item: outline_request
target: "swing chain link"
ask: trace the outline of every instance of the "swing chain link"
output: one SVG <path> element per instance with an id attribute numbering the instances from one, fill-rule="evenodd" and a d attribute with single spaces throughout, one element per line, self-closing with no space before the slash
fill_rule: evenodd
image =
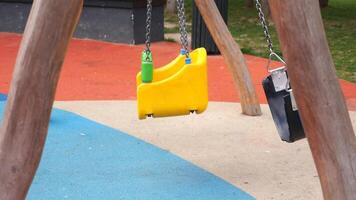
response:
<path id="1" fill-rule="evenodd" d="M 269 57 L 267 67 L 267 71 L 273 75 L 272 71 L 277 72 L 282 72 L 282 70 L 285 74 L 286 68 L 286 64 L 284 60 L 276 53 L 275 53 L 273 49 L 273 45 L 270 33 L 269 32 L 267 21 L 265 18 L 265 17 L 260 0 L 255 0 L 256 2 L 256 8 L 258 12 L 259 19 L 264 32 L 265 37 L 268 45 L 269 53 Z M 284 66 L 283 67 L 272 70 L 270 67 L 271 62 L 273 58 L 273 57 L 284 64 Z M 290 85 L 290 81 L 288 77 L 286 77 L 287 80 L 286 83 L 284 91 L 291 92 Z"/>
<path id="2" fill-rule="evenodd" d="M 151 44 L 151 29 L 152 13 L 152 0 L 147 0 L 147 8 L 146 25 L 146 40 L 145 42 L 146 48 L 145 50 L 147 54 L 147 58 L 145 59 L 149 59 L 149 55 L 151 52 L 150 48 Z"/>
<path id="3" fill-rule="evenodd" d="M 186 28 L 186 24 L 185 9 L 184 0 L 176 0 L 177 4 L 177 9 L 179 21 L 179 26 L 180 38 L 182 46 L 182 47 L 186 52 L 186 57 L 189 58 L 189 53 L 188 46 L 189 46 L 187 29 Z"/>
<path id="4" fill-rule="evenodd" d="M 270 54 L 274 54 L 273 45 L 271 38 L 271 36 L 269 32 L 267 21 L 266 21 L 264 13 L 262 9 L 262 4 L 261 6 L 260 0 L 255 0 L 256 2 L 256 9 L 257 9 L 260 22 L 263 28 L 264 33 L 268 46 L 268 48 L 270 52 Z"/>

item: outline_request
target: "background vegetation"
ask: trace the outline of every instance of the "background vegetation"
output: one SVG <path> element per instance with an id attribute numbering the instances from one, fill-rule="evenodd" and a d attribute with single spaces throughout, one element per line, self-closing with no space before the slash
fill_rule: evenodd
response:
<path id="1" fill-rule="evenodd" d="M 343 79 L 354 82 L 356 82 L 356 1 L 352 0 L 330 0 L 328 7 L 322 9 L 322 14 L 330 48 L 336 67 L 338 76 Z M 256 11 L 254 7 L 248 9 L 245 5 L 245 0 L 229 0 L 228 22 L 228 26 L 232 34 L 241 47 L 244 53 L 263 57 L 267 57 L 267 47 L 260 24 L 258 20 Z M 270 23 L 270 29 L 276 51 L 280 53 L 278 41 L 275 29 L 273 23 Z M 186 0 L 186 9 L 188 22 L 191 22 L 193 0 Z M 177 23 L 175 15 L 167 14 L 165 20 L 168 22 Z M 171 33 L 178 32 L 178 27 L 165 28 L 166 33 Z M 189 26 L 188 30 L 192 30 Z"/>

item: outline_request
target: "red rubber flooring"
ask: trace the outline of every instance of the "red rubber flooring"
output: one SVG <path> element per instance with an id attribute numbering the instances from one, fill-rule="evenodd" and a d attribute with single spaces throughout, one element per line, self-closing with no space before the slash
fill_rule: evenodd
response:
<path id="1" fill-rule="evenodd" d="M 73 39 L 70 45 L 69 50 L 63 68 L 56 96 L 56 100 L 126 100 L 135 99 L 135 77 L 140 68 L 140 56 L 143 46 L 134 46 L 101 42 L 97 41 Z M 223 101 L 232 102 L 239 101 L 231 76 L 221 56 L 211 56 L 208 58 L 209 68 L 209 92 L 210 100 L 215 101 Z M 0 33 L 0 93 L 7 93 L 8 91 L 14 64 L 19 45 L 21 39 L 21 35 L 9 33 Z M 266 103 L 261 84 L 261 81 L 267 73 L 265 67 L 267 60 L 253 56 L 246 55 L 246 59 L 261 103 Z M 175 43 L 165 42 L 153 43 L 153 49 L 155 66 L 161 66 L 167 63 L 176 57 L 179 52 L 180 46 Z M 356 84 L 340 80 L 341 85 L 350 110 L 356 110 Z"/>

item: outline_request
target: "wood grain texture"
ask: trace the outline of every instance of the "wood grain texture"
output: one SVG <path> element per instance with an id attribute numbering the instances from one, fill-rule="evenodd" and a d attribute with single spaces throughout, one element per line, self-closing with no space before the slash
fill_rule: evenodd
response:
<path id="1" fill-rule="evenodd" d="M 235 41 L 228 29 L 214 1 L 215 0 L 195 0 L 195 2 L 216 44 L 232 74 L 238 93 L 239 92 L 241 100 L 241 105 L 243 114 L 253 116 L 257 116 L 261 115 L 261 110 L 256 92 L 249 72 L 244 58 L 239 46 Z"/>
<path id="2" fill-rule="evenodd" d="M 48 125 L 56 88 L 61 68 L 69 42 L 71 38 L 81 12 L 83 0 L 35 0 L 33 4 L 20 47 L 15 66 L 14 72 L 3 121 L 0 130 L 0 200 L 20 200 L 25 199 L 27 192 L 32 181 L 40 160 L 47 133 Z"/>
<path id="3" fill-rule="evenodd" d="M 319 7 L 319 2 L 316 0 L 300 0 L 296 1 L 284 0 L 274 0 L 269 2 L 271 9 L 273 18 L 276 25 L 283 52 L 286 60 L 292 87 L 294 92 L 304 128 L 306 133 L 320 179 L 325 200 L 356 200 L 356 141 L 355 136 L 345 102 L 344 97 L 337 78 L 335 69 L 326 38 Z"/>

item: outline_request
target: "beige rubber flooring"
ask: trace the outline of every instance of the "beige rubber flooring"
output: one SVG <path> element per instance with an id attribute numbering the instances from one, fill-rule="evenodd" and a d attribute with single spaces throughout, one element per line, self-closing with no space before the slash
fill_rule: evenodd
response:
<path id="1" fill-rule="evenodd" d="M 318 177 L 306 139 L 290 144 L 282 142 L 276 132 L 269 109 L 266 105 L 262 105 L 263 115 L 259 117 L 242 116 L 239 103 L 232 103 L 210 102 L 208 110 L 200 115 L 192 115 L 180 117 L 161 118 L 138 120 L 136 114 L 136 101 L 78 101 L 74 102 L 55 102 L 55 107 L 69 111 L 103 124 L 120 130 L 173 153 L 218 176 L 249 193 L 258 199 L 288 200 L 293 199 L 318 200 L 323 198 Z M 356 112 L 350 112 L 351 119 L 356 130 Z"/>

